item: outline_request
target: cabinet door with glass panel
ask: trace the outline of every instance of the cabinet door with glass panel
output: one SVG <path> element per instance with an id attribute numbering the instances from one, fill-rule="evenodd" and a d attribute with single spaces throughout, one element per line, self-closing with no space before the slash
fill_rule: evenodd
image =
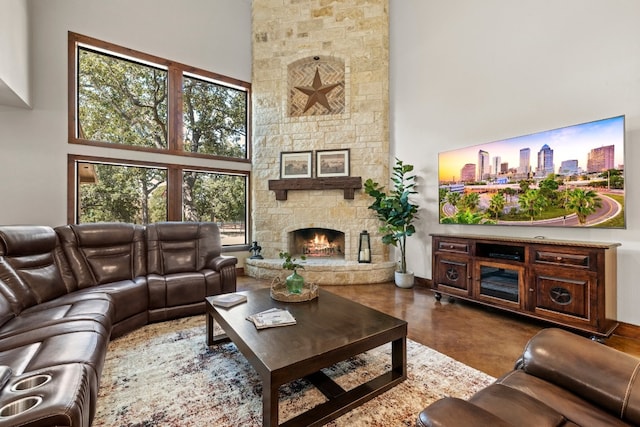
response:
<path id="1" fill-rule="evenodd" d="M 526 298 L 524 282 L 525 270 L 524 266 L 517 265 L 486 260 L 476 260 L 474 263 L 474 274 L 473 293 L 476 300 L 518 310 L 523 310 L 526 306 Z"/>

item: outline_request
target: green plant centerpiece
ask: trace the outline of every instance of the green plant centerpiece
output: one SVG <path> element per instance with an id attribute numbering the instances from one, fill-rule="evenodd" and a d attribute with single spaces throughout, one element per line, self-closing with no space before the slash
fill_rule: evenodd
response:
<path id="1" fill-rule="evenodd" d="M 297 259 L 292 257 L 292 255 L 287 252 L 280 252 L 279 257 L 284 260 L 282 266 L 284 269 L 293 271 L 293 273 L 287 277 L 285 281 L 288 292 L 295 294 L 301 294 L 304 286 L 304 279 L 301 275 L 297 274 L 297 269 L 304 269 L 304 267 L 301 263 L 297 262 L 296 263 Z M 306 257 L 303 255 L 299 257 L 302 261 L 306 260 Z"/>
<path id="2" fill-rule="evenodd" d="M 383 234 L 382 239 L 383 244 L 392 245 L 400 249 L 400 259 L 397 272 L 404 274 L 408 273 L 406 261 L 406 238 L 415 233 L 414 221 L 417 217 L 418 206 L 410 201 L 410 196 L 417 193 L 415 189 L 415 176 L 412 172 L 414 168 L 413 165 L 407 164 L 396 158 L 396 162 L 394 166 L 391 179 L 393 186 L 387 194 L 384 187 L 371 179 L 367 179 L 364 184 L 364 192 L 375 199 L 368 208 L 376 212 L 377 218 L 384 223 L 378 229 Z M 411 286 L 413 283 L 413 278 L 411 278 Z"/>

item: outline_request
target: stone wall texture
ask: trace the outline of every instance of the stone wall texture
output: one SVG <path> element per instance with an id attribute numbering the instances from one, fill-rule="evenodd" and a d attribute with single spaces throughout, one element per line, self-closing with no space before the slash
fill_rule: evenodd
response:
<path id="1" fill-rule="evenodd" d="M 368 206 L 372 200 L 363 190 L 356 190 L 355 199 L 345 201 L 342 190 L 289 191 L 287 200 L 277 202 L 274 192 L 268 189 L 268 180 L 280 178 L 280 152 L 350 149 L 350 175 L 362 177 L 363 183 L 368 177 L 386 186 L 389 178 L 389 35 L 388 0 L 253 0 L 252 145 L 253 151 L 251 216 L 254 239 L 262 246 L 262 255 L 266 258 L 277 258 L 279 251 L 286 250 L 287 234 L 297 228 L 316 227 L 336 229 L 345 232 L 345 261 L 357 261 L 358 234 L 366 228 L 372 235 L 372 262 L 379 263 L 388 261 L 388 248 L 381 244 L 377 229 L 380 224 Z M 299 73 L 302 68 L 289 65 L 309 63 L 306 87 L 312 85 L 315 69 L 328 70 L 328 64 L 344 64 L 343 70 L 337 69 L 322 84 L 339 83 L 336 91 L 327 92 L 331 105 L 342 106 L 330 111 L 318 104 L 301 114 L 299 107 L 292 109 L 292 80 L 303 81 L 305 76 L 290 74 L 292 69 Z M 336 82 L 330 78 L 340 78 L 343 71 L 344 81 Z M 313 67 L 313 61 L 317 61 L 321 67 Z"/>

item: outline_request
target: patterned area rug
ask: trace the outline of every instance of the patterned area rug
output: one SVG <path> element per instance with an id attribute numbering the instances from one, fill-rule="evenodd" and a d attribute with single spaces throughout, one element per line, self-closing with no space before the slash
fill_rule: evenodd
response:
<path id="1" fill-rule="evenodd" d="M 262 387 L 258 375 L 232 342 L 208 347 L 206 342 L 204 315 L 150 325 L 110 342 L 102 377 L 93 426 L 233 426 L 262 426 Z M 418 343 L 408 340 L 407 350 L 408 368 L 408 379 L 390 390 L 328 424 L 332 426 L 414 426 L 418 413 L 430 403 L 444 396 L 454 396 L 465 398 L 492 382 L 493 378 Z M 390 369 L 390 343 L 336 365 L 325 372 L 344 388 L 349 389 Z M 305 380 L 297 380 L 280 388 L 280 423 L 326 400 L 324 396 Z"/>

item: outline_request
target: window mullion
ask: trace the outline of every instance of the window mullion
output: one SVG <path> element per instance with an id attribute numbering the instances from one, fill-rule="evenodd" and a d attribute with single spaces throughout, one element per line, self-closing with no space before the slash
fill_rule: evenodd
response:
<path id="1" fill-rule="evenodd" d="M 167 187 L 167 201 L 168 205 L 167 210 L 168 221 L 182 221 L 182 168 L 177 166 L 170 165 L 168 168 Z"/>
<path id="2" fill-rule="evenodd" d="M 170 152 L 182 153 L 183 149 L 183 93 L 182 89 L 183 85 L 182 77 L 183 75 L 182 70 L 174 66 L 170 66 L 168 72 L 168 147 Z"/>

